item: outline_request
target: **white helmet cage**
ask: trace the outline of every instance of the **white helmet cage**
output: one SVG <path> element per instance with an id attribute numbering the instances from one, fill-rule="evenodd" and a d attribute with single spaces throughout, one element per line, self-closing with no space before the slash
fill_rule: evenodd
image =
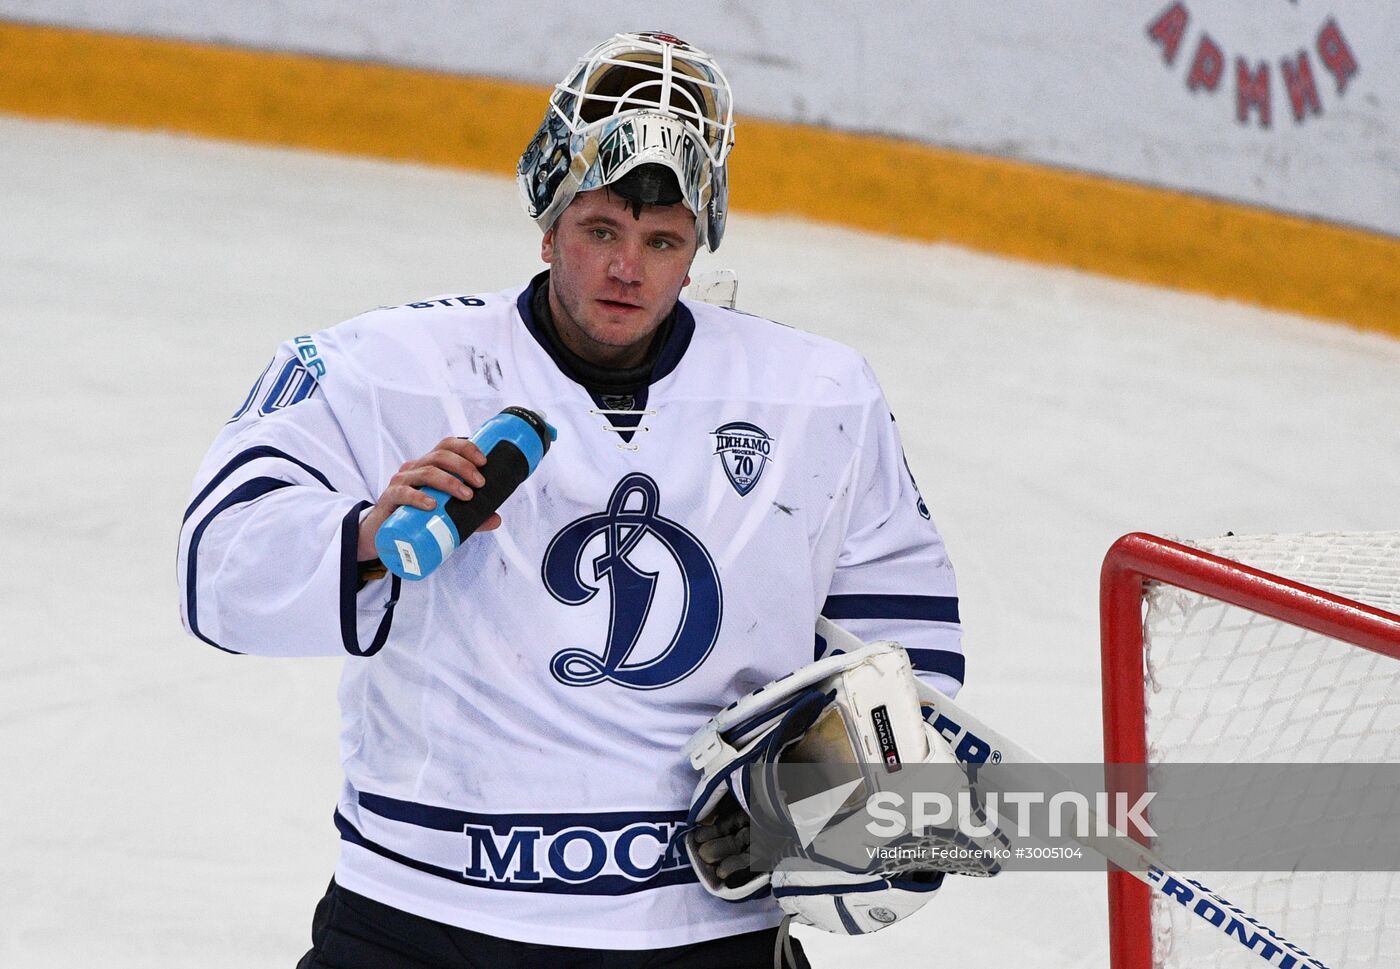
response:
<path id="1" fill-rule="evenodd" d="M 696 218 L 699 242 L 717 250 L 724 229 L 728 200 L 726 160 L 734 141 L 732 98 L 727 79 L 709 56 L 667 33 L 647 32 L 617 35 L 586 53 L 553 92 L 545 119 L 518 162 L 517 180 L 525 210 L 546 231 L 577 194 L 611 185 L 642 165 L 661 165 L 674 174 L 683 201 Z"/>

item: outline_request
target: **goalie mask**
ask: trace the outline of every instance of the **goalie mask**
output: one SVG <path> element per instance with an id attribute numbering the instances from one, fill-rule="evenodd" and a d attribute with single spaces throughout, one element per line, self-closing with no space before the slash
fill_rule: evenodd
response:
<path id="1" fill-rule="evenodd" d="M 617 35 L 587 53 L 553 92 L 545 119 L 518 162 L 517 180 L 525 210 L 546 231 L 578 193 L 609 187 L 635 205 L 684 203 L 696 218 L 698 240 L 712 251 L 720 244 L 727 215 L 726 158 L 734 142 L 730 85 L 711 57 L 668 34 L 647 32 Z"/>

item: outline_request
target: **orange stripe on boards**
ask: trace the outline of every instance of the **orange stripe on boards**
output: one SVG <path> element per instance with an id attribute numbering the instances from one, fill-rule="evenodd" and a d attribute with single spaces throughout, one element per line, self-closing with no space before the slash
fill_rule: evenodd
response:
<path id="1" fill-rule="evenodd" d="M 754 123 L 740 127 L 732 181 L 736 207 L 771 213 L 785 212 L 869 230 L 961 245 L 984 251 L 1251 302 L 1271 308 L 1328 318 L 1400 335 L 1400 239 L 1241 205 L 1079 173 L 896 140 L 806 127 Z M 743 165 L 739 152 L 747 152 L 761 164 Z"/>
<path id="2" fill-rule="evenodd" d="M 950 243 L 999 254 L 1252 302 L 1267 307 L 1349 322 L 1400 336 L 1400 239 L 1181 193 L 905 141 L 743 118 L 730 173 L 735 207 L 753 212 L 786 213 L 877 232 Z M 0 22 L 0 110 L 24 115 L 178 131 L 209 137 L 276 144 L 509 173 L 543 116 L 547 88 L 401 67 Z"/>
<path id="3" fill-rule="evenodd" d="M 176 131 L 199 135 L 490 170 L 511 169 L 542 116 L 545 88 L 385 65 L 193 43 L 0 23 L 0 109 L 20 114 Z"/>

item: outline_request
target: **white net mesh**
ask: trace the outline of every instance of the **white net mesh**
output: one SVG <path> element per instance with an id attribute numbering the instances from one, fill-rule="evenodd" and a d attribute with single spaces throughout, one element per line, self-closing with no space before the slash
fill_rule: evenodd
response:
<path id="1" fill-rule="evenodd" d="M 1400 762 L 1400 661 L 1292 626 L 1265 615 L 1156 582 L 1148 584 L 1145 613 L 1147 733 L 1149 763 L 1287 763 Z M 1209 886 L 1335 969 L 1376 969 L 1400 965 L 1400 873 L 1303 872 L 1270 874 L 1226 872 L 1203 878 Z M 1220 538 L 1191 544 L 1217 555 L 1400 615 L 1400 532 Z M 1153 893 L 1154 965 L 1174 969 L 1255 969 L 1264 964 L 1259 955 L 1229 944 L 1181 907 Z"/>

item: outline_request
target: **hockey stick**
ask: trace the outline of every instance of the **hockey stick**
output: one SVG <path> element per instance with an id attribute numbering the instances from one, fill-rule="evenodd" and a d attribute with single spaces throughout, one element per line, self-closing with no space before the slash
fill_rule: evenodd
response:
<path id="1" fill-rule="evenodd" d="M 1125 836 L 1101 837 L 1074 835 L 1072 839 L 1146 884 L 1153 891 L 1174 900 L 1201 920 L 1279 969 L 1328 969 L 1327 965 L 1286 939 L 1203 884 L 1171 869 L 1147 847 Z M 1023 764 L 1050 771 L 1052 778 L 1063 783 L 1067 791 L 1075 787 L 1063 774 L 928 684 L 918 681 L 917 687 L 921 702 L 935 710 L 929 719 L 956 750 L 970 736 L 979 747 L 994 749 L 1001 754 L 998 766 Z M 823 617 L 818 619 L 817 634 L 827 640 L 828 648 L 849 652 L 862 647 L 866 643 Z M 1087 810 L 1087 829 L 1092 832 L 1105 830 L 1092 810 Z"/>

